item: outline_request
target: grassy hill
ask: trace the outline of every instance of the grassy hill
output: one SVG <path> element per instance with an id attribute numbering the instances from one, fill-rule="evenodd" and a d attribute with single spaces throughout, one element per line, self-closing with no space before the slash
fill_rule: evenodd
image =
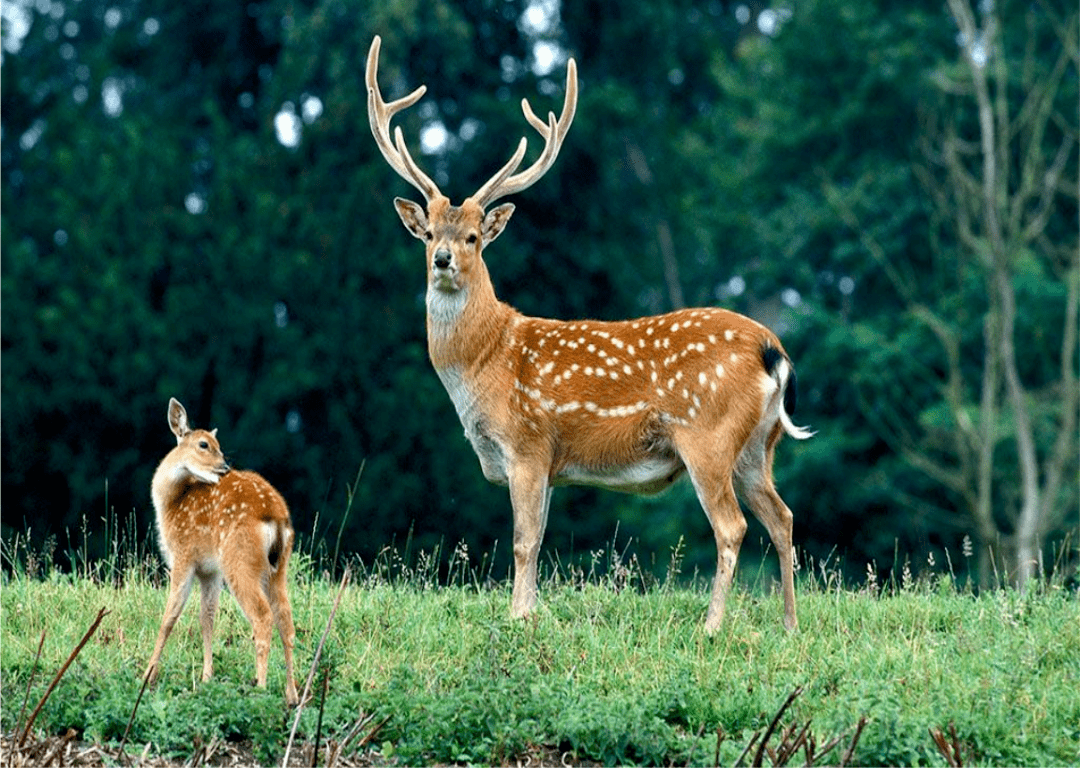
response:
<path id="1" fill-rule="evenodd" d="M 1076 765 L 1080 758 L 1080 604 L 1075 593 L 1052 581 L 1022 593 L 1004 589 L 975 595 L 944 573 L 850 589 L 824 567 L 802 569 L 798 587 L 800 630 L 783 632 L 780 601 L 763 575 L 733 592 L 723 630 L 708 638 L 701 629 L 708 592 L 699 579 L 651 578 L 613 553 L 593 553 L 603 568 L 548 567 L 534 619 L 510 621 L 508 585 L 482 578 L 459 551 L 437 579 L 432 557 L 409 567 L 391 551 L 375 565 L 355 568 L 335 616 L 315 676 L 314 694 L 301 715 L 294 752 L 310 765 L 315 740 L 323 747 L 319 765 L 354 731 L 337 764 L 505 764 L 526 760 L 572 764 L 722 765 L 808 761 L 841 762 L 863 718 L 851 765 L 946 765 L 930 731 L 954 732 L 964 765 Z M 31 674 L 28 712 L 103 607 L 110 611 L 50 696 L 34 724 L 33 739 L 62 734 L 113 755 L 130 717 L 165 601 L 165 576 L 155 561 L 124 558 L 70 576 L 16 557 L 8 545 L 0 602 L 0 689 L 5 750 L 10 752 Z M 126 753 L 147 760 L 195 762 L 234 750 L 266 764 L 281 764 L 295 715 L 284 706 L 280 646 L 275 636 L 268 690 L 253 689 L 254 657 L 248 624 L 230 597 L 224 597 L 215 635 L 215 680 L 200 684 L 201 656 L 195 593 L 166 648 L 160 683 L 144 695 L 127 739 Z M 312 557 L 300 552 L 294 559 L 291 595 L 297 628 L 298 683 L 302 687 L 339 588 Z M 792 745 L 805 725 L 804 741 L 792 756 L 776 750 Z"/>

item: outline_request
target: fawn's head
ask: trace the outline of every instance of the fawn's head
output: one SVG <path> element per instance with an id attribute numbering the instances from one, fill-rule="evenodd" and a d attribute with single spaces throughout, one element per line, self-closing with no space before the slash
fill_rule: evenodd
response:
<path id="1" fill-rule="evenodd" d="M 508 202 L 485 213 L 485 209 L 497 199 L 526 189 L 542 177 L 555 161 L 575 114 L 577 99 L 576 61 L 568 60 L 566 91 L 562 113 L 558 119 L 550 112 L 546 122 L 537 117 L 526 100 L 522 99 L 522 108 L 527 121 L 544 137 L 545 145 L 537 160 L 525 170 L 515 173 L 525 155 L 527 140 L 522 138 L 515 153 L 505 165 L 475 193 L 458 206 L 454 206 L 431 179 L 414 162 L 405 144 L 400 127 L 390 137 L 389 124 L 394 114 L 416 103 L 427 89 L 421 86 L 408 95 L 390 103 L 384 102 L 377 80 L 378 57 L 382 39 L 376 35 L 369 51 L 366 70 L 369 119 L 372 132 L 384 157 L 394 170 L 423 194 L 427 208 L 411 201 L 396 197 L 395 206 L 406 228 L 426 245 L 429 285 L 443 292 L 457 292 L 465 286 L 472 270 L 483 269 L 480 251 L 503 231 L 514 209 Z"/>
<path id="2" fill-rule="evenodd" d="M 186 411 L 178 400 L 171 397 L 168 410 L 168 421 L 171 430 L 177 438 L 177 445 L 170 453 L 166 460 L 173 463 L 173 471 L 178 475 L 185 475 L 210 484 L 217 484 L 221 476 L 227 473 L 230 469 L 221 450 L 216 434 L 217 430 L 192 429 L 189 424 Z"/>

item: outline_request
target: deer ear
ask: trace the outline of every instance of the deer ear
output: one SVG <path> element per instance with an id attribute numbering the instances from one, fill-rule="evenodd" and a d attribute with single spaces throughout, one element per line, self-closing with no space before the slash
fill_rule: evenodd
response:
<path id="1" fill-rule="evenodd" d="M 171 430 L 177 438 L 178 444 L 190 431 L 186 411 L 180 402 L 174 398 L 170 398 L 168 413 L 168 421 Z"/>
<path id="2" fill-rule="evenodd" d="M 516 207 L 510 203 L 506 203 L 493 209 L 486 214 L 482 223 L 482 233 L 483 245 L 486 246 L 497 238 L 502 232 Z"/>
<path id="3" fill-rule="evenodd" d="M 394 203 L 396 209 L 407 230 L 416 238 L 424 240 L 428 225 L 427 215 L 422 206 L 412 201 L 401 198 L 395 198 Z"/>

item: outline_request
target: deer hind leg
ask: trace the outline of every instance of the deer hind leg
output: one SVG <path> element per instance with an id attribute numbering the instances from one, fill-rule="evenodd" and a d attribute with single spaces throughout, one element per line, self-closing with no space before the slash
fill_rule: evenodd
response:
<path id="1" fill-rule="evenodd" d="M 538 557 L 546 525 L 551 493 L 546 466 L 539 471 L 519 465 L 511 468 L 509 475 L 510 496 L 513 510 L 514 532 L 513 547 L 515 566 L 511 611 L 512 618 L 521 618 L 531 614 L 537 602 L 537 583 Z"/>
<path id="2" fill-rule="evenodd" d="M 293 650 L 295 642 L 295 631 L 287 587 L 287 563 L 291 547 L 291 541 L 288 546 L 284 547 L 276 569 L 271 572 L 267 586 L 267 597 L 284 649 L 285 672 L 286 676 L 285 693 L 287 704 L 293 706 L 299 702 L 293 671 Z"/>
<path id="3" fill-rule="evenodd" d="M 766 528 L 778 555 L 784 604 L 784 627 L 790 631 L 797 628 L 797 621 L 794 584 L 793 516 L 775 488 L 772 478 L 772 467 L 775 443 L 778 436 L 775 429 L 770 440 L 759 439 L 761 435 L 755 434 L 741 453 L 736 467 L 735 482 L 738 493 L 754 515 Z"/>
<path id="4" fill-rule="evenodd" d="M 216 573 L 199 575 L 201 591 L 200 622 L 203 646 L 203 662 L 202 681 L 206 682 L 210 680 L 213 674 L 212 638 L 215 619 L 218 610 L 221 587 L 221 575 Z"/>
<path id="5" fill-rule="evenodd" d="M 149 660 L 144 677 L 148 683 L 152 683 L 157 679 L 159 671 L 158 664 L 165 644 L 182 612 L 191 591 L 195 574 L 193 565 L 185 563 L 176 563 L 174 568 L 170 572 L 170 586 L 164 614 L 153 652 Z"/>
<path id="6" fill-rule="evenodd" d="M 273 619 L 272 609 L 264 591 L 263 579 L 269 568 L 265 554 L 261 549 L 250 553 L 232 569 L 226 576 L 229 588 L 252 626 L 254 637 L 256 660 L 256 673 L 255 682 L 258 687 L 265 687 L 267 680 L 268 661 Z"/>
<path id="7" fill-rule="evenodd" d="M 676 447 L 687 469 L 699 500 L 711 524 L 717 548 L 717 563 L 705 625 L 706 633 L 713 634 L 723 623 L 727 597 L 733 580 L 739 551 L 747 526 L 734 492 L 732 460 L 724 458 L 732 455 L 718 439 L 705 439 L 699 434 L 686 434 L 681 440 L 677 435 L 675 441 Z"/>

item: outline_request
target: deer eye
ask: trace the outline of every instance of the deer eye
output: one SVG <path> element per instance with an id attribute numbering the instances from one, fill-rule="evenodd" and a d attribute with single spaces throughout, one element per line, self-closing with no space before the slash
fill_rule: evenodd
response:
<path id="1" fill-rule="evenodd" d="M 433 239 L 433 233 L 429 230 L 424 232 L 424 236 L 426 241 L 431 242 Z"/>
<path id="2" fill-rule="evenodd" d="M 199 448 L 203 450 L 207 450 L 209 449 L 209 445 L 207 441 L 203 440 L 199 442 Z"/>
<path id="3" fill-rule="evenodd" d="M 467 243 L 471 245 L 476 243 L 478 239 L 476 233 L 470 233 L 467 238 Z"/>

